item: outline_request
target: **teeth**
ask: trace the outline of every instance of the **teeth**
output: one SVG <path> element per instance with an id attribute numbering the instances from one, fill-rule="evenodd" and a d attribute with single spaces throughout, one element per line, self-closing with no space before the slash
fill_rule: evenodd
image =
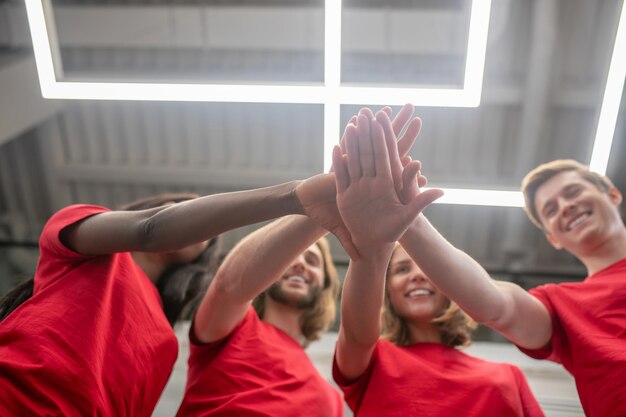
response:
<path id="1" fill-rule="evenodd" d="M 408 295 L 409 297 L 426 295 L 430 295 L 431 292 L 427 290 L 423 289 L 415 289 L 417 290 L 412 290 Z"/>
<path id="2" fill-rule="evenodd" d="M 567 229 L 568 231 L 573 229 L 576 226 L 590 216 L 588 215 L 590 214 L 583 214 L 577 218 L 572 222 L 568 225 Z"/>
<path id="3" fill-rule="evenodd" d="M 303 277 L 297 276 L 291 276 L 287 278 L 287 281 L 295 282 L 306 283 L 306 281 Z"/>

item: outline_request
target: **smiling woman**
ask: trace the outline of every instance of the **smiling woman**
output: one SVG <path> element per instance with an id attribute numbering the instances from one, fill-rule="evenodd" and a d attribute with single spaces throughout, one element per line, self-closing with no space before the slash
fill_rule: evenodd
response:
<path id="1" fill-rule="evenodd" d="M 504 416 L 539 417 L 543 414 L 520 369 L 513 365 L 490 362 L 470 356 L 456 348 L 469 344 L 473 322 L 435 287 L 409 254 L 422 249 L 419 245 L 406 247 L 412 243 L 403 239 L 408 229 L 421 222 L 420 211 L 442 194 L 436 190 L 419 191 L 419 166 L 401 165 L 396 144 L 386 142 L 388 118 L 379 112 L 373 119 L 364 112 L 346 134 L 346 156 L 336 147 L 333 157 L 337 184 L 337 206 L 361 257 L 351 260 L 343 288 L 342 318 L 333 367 L 333 377 L 343 392 L 347 403 L 357 416 L 405 416 L 417 411 L 423 416 L 442 416 L 499 417 Z M 380 338 L 380 315 L 383 297 L 385 301 L 383 332 L 387 338 Z M 375 218 L 377 227 L 368 227 Z M 404 248 L 395 244 L 399 239 Z"/>
<path id="2" fill-rule="evenodd" d="M 397 245 L 394 250 L 387 272 L 384 305 L 382 313 L 383 327 L 383 338 L 397 345 L 401 346 L 430 341 L 452 347 L 469 345 L 471 341 L 470 332 L 476 328 L 476 323 L 467 316 L 456 304 L 448 299 L 432 284 L 428 278 L 401 246 Z"/>

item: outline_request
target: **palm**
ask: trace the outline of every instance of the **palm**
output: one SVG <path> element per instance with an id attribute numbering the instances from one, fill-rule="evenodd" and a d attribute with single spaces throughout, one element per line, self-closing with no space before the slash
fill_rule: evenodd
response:
<path id="1" fill-rule="evenodd" d="M 343 191 L 337 194 L 337 206 L 356 246 L 370 246 L 377 243 L 393 243 L 400 238 L 409 224 L 417 214 L 409 211 L 409 206 L 401 203 L 396 194 L 391 180 L 372 177 L 365 177 L 353 182 Z"/>
<path id="2" fill-rule="evenodd" d="M 372 120 L 363 114 L 358 116 L 357 125 L 349 125 L 344 136 L 346 153 L 345 158 L 340 148 L 336 147 L 333 153 L 333 163 L 336 168 L 337 194 L 337 205 L 342 218 L 358 249 L 372 248 L 394 242 L 399 239 L 413 220 L 424 208 L 440 195 L 438 191 L 434 190 L 423 193 L 416 191 L 409 201 L 403 202 L 398 191 L 411 186 L 415 181 L 415 175 L 418 171 L 419 163 L 410 163 L 402 170 L 394 137 L 386 136 L 383 126 L 376 120 Z M 400 179 L 396 180 L 394 172 L 399 170 Z"/>

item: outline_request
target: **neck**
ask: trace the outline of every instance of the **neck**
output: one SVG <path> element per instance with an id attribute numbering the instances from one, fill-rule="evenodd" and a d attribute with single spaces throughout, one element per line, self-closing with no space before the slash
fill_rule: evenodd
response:
<path id="1" fill-rule="evenodd" d="M 587 248 L 579 254 L 573 253 L 585 266 L 589 275 L 592 275 L 622 259 L 626 258 L 626 228 L 622 227 L 619 232 L 606 239 L 594 246 Z"/>
<path id="2" fill-rule="evenodd" d="M 161 275 L 166 269 L 167 265 L 162 262 L 162 258 L 156 254 L 144 252 L 132 252 L 131 255 L 133 259 L 139 266 L 152 282 L 156 284 L 156 283 Z"/>
<path id="3" fill-rule="evenodd" d="M 440 331 L 435 324 L 429 322 L 429 323 L 418 322 L 412 321 L 408 321 L 407 325 L 409 336 L 409 340 L 411 344 L 420 343 L 442 343 L 442 340 Z"/>
<path id="4" fill-rule="evenodd" d="M 277 302 L 267 295 L 265 298 L 265 308 L 263 317 L 263 321 L 276 327 L 291 336 L 294 340 L 300 344 L 304 341 L 300 320 L 300 318 L 303 310 Z"/>

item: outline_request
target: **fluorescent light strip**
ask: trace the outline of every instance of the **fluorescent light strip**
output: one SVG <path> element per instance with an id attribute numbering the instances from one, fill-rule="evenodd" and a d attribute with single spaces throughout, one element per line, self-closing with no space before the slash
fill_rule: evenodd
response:
<path id="1" fill-rule="evenodd" d="M 444 195 L 434 203 L 449 204 L 470 205 L 508 207 L 524 207 L 524 202 L 522 193 L 518 191 L 503 191 L 495 190 L 473 189 L 442 188 Z"/>
<path id="2" fill-rule="evenodd" d="M 324 55 L 324 82 L 325 86 L 324 115 L 323 166 L 324 172 L 328 172 L 332 164 L 332 150 L 334 146 L 340 140 L 340 112 L 341 106 L 339 100 L 339 93 L 341 82 L 341 56 L 342 22 L 342 0 L 325 0 L 325 9 L 324 28 L 325 32 Z"/>
<path id="3" fill-rule="evenodd" d="M 332 146 L 340 136 L 339 116 L 341 104 L 398 105 L 410 102 L 418 106 L 476 107 L 480 104 L 491 0 L 473 0 L 472 4 L 463 89 L 344 87 L 340 86 L 341 62 L 341 1 L 327 0 L 325 7 L 325 85 L 222 85 L 200 84 L 126 83 L 72 82 L 57 81 L 54 74 L 53 53 L 49 36 L 56 38 L 56 33 L 48 33 L 42 1 L 50 0 L 26 0 L 27 13 L 43 97 L 60 99 L 107 100 L 240 102 L 293 103 L 324 104 L 325 125 L 324 130 L 324 165 L 327 170 L 330 165 Z M 473 204 L 518 207 L 522 204 L 520 192 L 484 190 L 445 189 L 446 195 L 438 202 L 450 204 Z"/>
<path id="4" fill-rule="evenodd" d="M 626 2 L 623 2 L 616 36 L 604 94 L 590 164 L 590 169 L 602 175 L 606 174 L 610 152 L 615 133 L 615 129 L 621 101 L 626 75 Z"/>
<path id="5" fill-rule="evenodd" d="M 491 0 L 473 0 L 468 45 L 468 50 L 481 56 L 467 56 L 464 89 L 400 88 L 357 88 L 340 86 L 341 56 L 340 44 L 341 34 L 341 1 L 327 0 L 325 10 L 325 86 L 311 85 L 236 85 L 136 83 L 68 82 L 56 80 L 54 75 L 53 54 L 50 39 L 57 41 L 54 28 L 46 29 L 46 18 L 42 2 L 48 4 L 49 0 L 26 0 L 27 13 L 43 95 L 48 98 L 111 100 L 140 100 L 231 102 L 308 103 L 330 103 L 338 100 L 340 104 L 402 104 L 409 102 L 422 106 L 476 107 L 479 103 L 484 63 L 484 55 Z"/>

